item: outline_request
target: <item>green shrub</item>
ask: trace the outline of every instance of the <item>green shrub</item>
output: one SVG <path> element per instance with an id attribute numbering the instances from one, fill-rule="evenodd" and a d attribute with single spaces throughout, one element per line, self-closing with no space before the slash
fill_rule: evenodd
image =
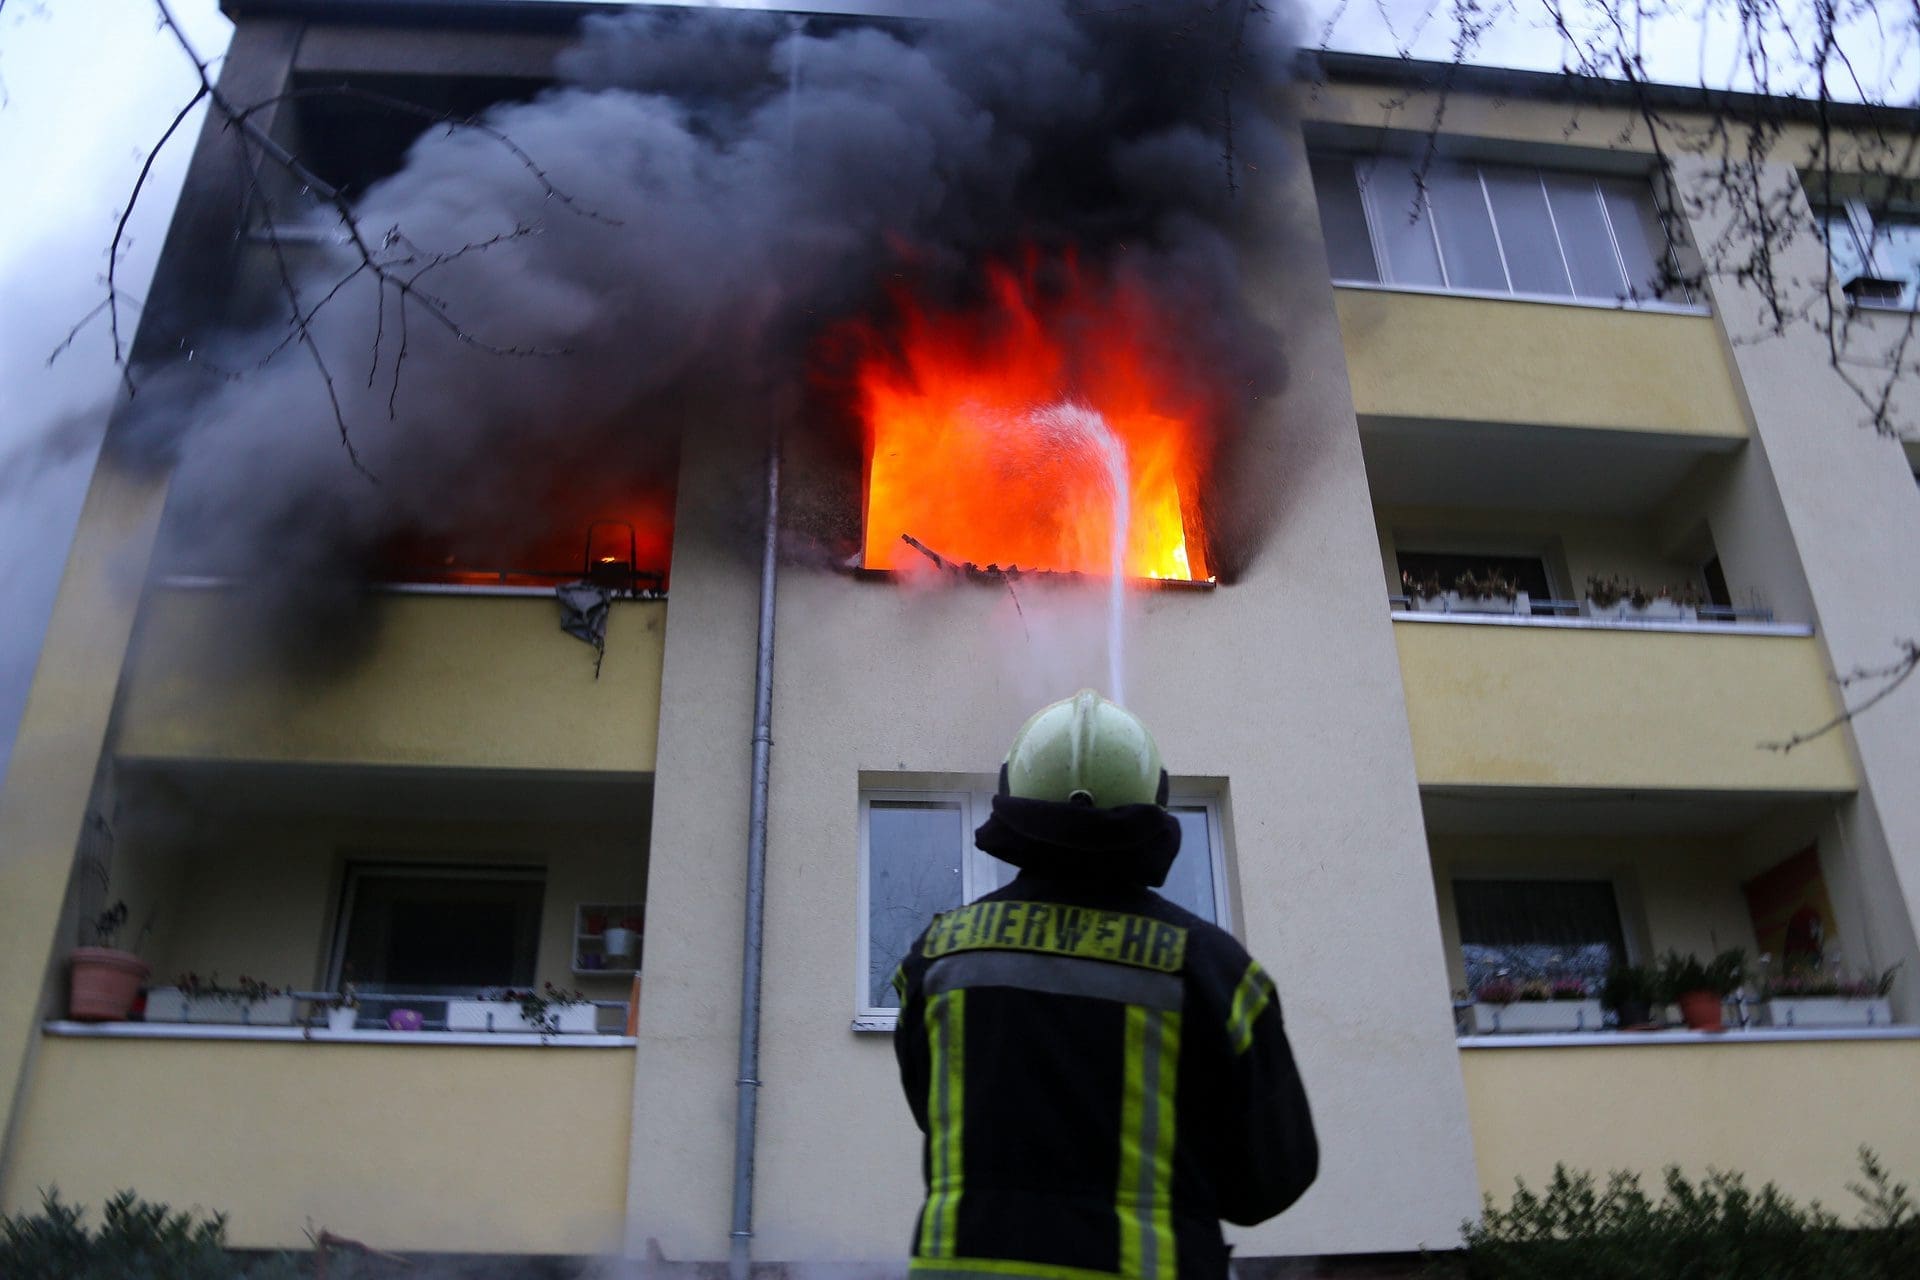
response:
<path id="1" fill-rule="evenodd" d="M 1464 1250 L 1433 1260 L 1435 1274 L 1481 1280 L 1769 1280 L 1907 1280 L 1920 1275 L 1920 1218 L 1905 1186 L 1892 1181 L 1869 1150 L 1861 1148 L 1862 1181 L 1848 1185 L 1864 1206 L 1851 1228 L 1814 1202 L 1802 1208 L 1770 1184 L 1751 1191 L 1737 1173 L 1711 1172 L 1692 1183 L 1673 1167 L 1666 1171 L 1662 1198 L 1647 1195 L 1635 1174 L 1614 1172 L 1601 1188 L 1592 1176 L 1558 1167 L 1544 1191 L 1537 1193 L 1519 1183 L 1510 1206 L 1498 1210 L 1489 1197 L 1481 1220 L 1464 1224 Z"/>
<path id="2" fill-rule="evenodd" d="M 298 1275 L 291 1262 L 282 1258 L 246 1266 L 226 1251 L 224 1215 L 201 1218 L 140 1200 L 128 1190 L 107 1201 L 98 1231 L 88 1229 L 82 1209 L 60 1202 L 56 1191 L 44 1193 L 40 1212 L 0 1218 L 0 1276 L 10 1280 L 280 1280 Z"/>

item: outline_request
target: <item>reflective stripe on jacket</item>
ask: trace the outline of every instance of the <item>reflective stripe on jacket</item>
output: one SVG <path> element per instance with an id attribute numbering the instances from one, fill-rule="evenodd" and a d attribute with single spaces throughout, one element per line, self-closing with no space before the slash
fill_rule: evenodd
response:
<path id="1" fill-rule="evenodd" d="M 1273 982 L 1229 934 L 1144 889 L 1021 876 L 995 894 L 934 919 L 896 974 L 902 1004 L 895 1042 L 906 1097 L 925 1136 L 923 1164 L 927 1195 L 914 1230 L 911 1271 L 918 1280 L 992 1276 L 1022 1280 L 1184 1280 L 1225 1275 L 1227 1257 L 1218 1222 L 1255 1223 L 1282 1211 L 1303 1193 L 1317 1172 L 1317 1149 L 1308 1107 L 1284 1032 Z"/>

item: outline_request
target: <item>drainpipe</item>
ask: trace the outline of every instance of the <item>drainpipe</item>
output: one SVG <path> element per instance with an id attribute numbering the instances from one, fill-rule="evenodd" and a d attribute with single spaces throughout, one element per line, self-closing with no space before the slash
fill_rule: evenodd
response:
<path id="1" fill-rule="evenodd" d="M 777 433 L 769 444 L 766 475 L 766 515 L 760 583 L 742 975 L 733 1196 L 728 1280 L 748 1280 L 751 1262 L 753 1190 L 757 1104 L 767 820 L 771 740 L 770 734 L 779 515 L 780 455 Z"/>

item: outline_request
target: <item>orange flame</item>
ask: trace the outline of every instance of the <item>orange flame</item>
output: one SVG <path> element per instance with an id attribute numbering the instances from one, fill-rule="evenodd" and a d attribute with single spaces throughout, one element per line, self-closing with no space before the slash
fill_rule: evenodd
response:
<path id="1" fill-rule="evenodd" d="M 938 312 L 896 297 L 901 320 L 889 334 L 866 325 L 853 328 L 855 401 L 865 426 L 869 465 L 863 563 L 870 568 L 895 568 L 917 555 L 901 538 L 907 533 L 950 560 L 1032 569 L 1110 574 L 1115 503 L 1106 455 L 1083 410 L 1096 412 L 1124 450 L 1131 510 L 1124 559 L 1127 575 L 1200 580 L 1209 575 L 1198 537 L 1189 538 L 1188 514 L 1204 473 L 1206 442 L 1198 425 L 1211 417 L 1204 395 L 1181 385 L 1160 355 L 1174 346 L 1143 287 L 1095 279 L 1070 257 L 1039 286 L 1039 263 L 1031 257 L 1023 269 L 989 267 L 987 304 L 976 312 Z"/>

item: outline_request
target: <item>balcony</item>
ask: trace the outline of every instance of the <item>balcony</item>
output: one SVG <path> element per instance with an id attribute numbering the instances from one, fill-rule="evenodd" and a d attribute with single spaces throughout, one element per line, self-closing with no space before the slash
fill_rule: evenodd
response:
<path id="1" fill-rule="evenodd" d="M 1663 630 L 1562 619 L 1397 613 L 1394 621 L 1418 776 L 1424 787 L 1596 788 L 1787 794 L 1835 794 L 1853 791 L 1858 783 L 1843 735 L 1830 734 L 1785 753 L 1762 746 L 1827 722 L 1838 709 L 1818 644 L 1804 628 L 1701 625 Z"/>
<path id="2" fill-rule="evenodd" d="M 244 597 L 226 589 L 160 588 L 143 609 L 137 645 L 124 676 L 114 750 L 122 761 L 256 763 L 562 771 L 641 775 L 653 771 L 667 602 L 617 599 L 612 606 L 605 657 L 596 679 L 593 650 L 561 631 L 552 592 L 390 594 L 382 598 L 377 632 L 356 660 L 324 675 L 296 670 L 242 641 Z"/>
<path id="3" fill-rule="evenodd" d="M 1795 1199 L 1815 1198 L 1847 1219 L 1855 1202 L 1845 1185 L 1858 1175 L 1857 1148 L 1870 1145 L 1898 1177 L 1920 1167 L 1920 1110 L 1910 1104 L 1911 1084 L 1920 1070 L 1920 1032 L 1910 1030 L 1869 1037 L 1778 1039 L 1761 1035 L 1681 1036 L 1665 1042 L 1630 1036 L 1609 1044 L 1547 1044 L 1522 1037 L 1484 1037 L 1461 1055 L 1480 1186 L 1503 1204 L 1519 1176 L 1538 1189 L 1559 1164 L 1595 1171 L 1635 1169 L 1654 1187 L 1665 1165 L 1676 1164 L 1695 1177 L 1709 1166 L 1740 1171 L 1753 1187 L 1770 1180 Z"/>
<path id="4" fill-rule="evenodd" d="M 0 1213 L 36 1206 L 40 1188 L 56 1186 L 67 1201 L 96 1205 L 123 1187 L 177 1206 L 200 1205 L 229 1214 L 229 1242 L 236 1248 L 306 1248 L 310 1226 L 395 1251 L 601 1254 L 619 1247 L 624 1219 L 634 1061 L 631 1051 L 554 1052 L 528 1046 L 407 1048 L 379 1044 L 118 1038 L 54 1034 L 43 1038 L 19 1115 L 17 1142 L 0 1195 Z"/>
<path id="5" fill-rule="evenodd" d="M 1747 420 L 1713 316 L 1627 310 L 1341 286 L 1335 294 L 1356 409 L 1364 422 L 1519 425 L 1545 436 L 1544 428 L 1572 428 L 1665 436 L 1703 446 L 1725 447 L 1747 438 Z"/>

